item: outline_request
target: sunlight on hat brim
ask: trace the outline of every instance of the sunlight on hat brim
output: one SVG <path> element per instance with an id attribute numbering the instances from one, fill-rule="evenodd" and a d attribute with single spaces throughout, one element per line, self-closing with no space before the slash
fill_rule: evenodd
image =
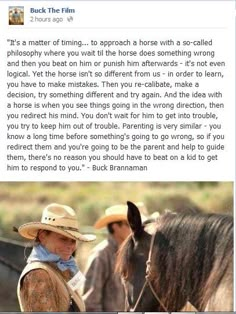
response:
<path id="1" fill-rule="evenodd" d="M 23 225 L 19 227 L 18 231 L 21 236 L 26 238 L 29 239 L 34 240 L 36 237 L 39 230 L 46 230 L 54 232 L 65 236 L 69 238 L 81 241 L 88 242 L 96 240 L 96 236 L 91 234 L 82 234 L 76 231 L 60 229 L 61 228 L 52 225 L 40 223 L 34 222 L 36 223 L 28 223 Z"/>
<path id="2" fill-rule="evenodd" d="M 94 225 L 95 228 L 97 229 L 105 227 L 109 224 L 112 223 L 120 221 L 127 221 L 127 215 L 123 215 L 119 214 L 120 215 L 114 215 L 104 216 L 99 219 L 98 220 Z"/>

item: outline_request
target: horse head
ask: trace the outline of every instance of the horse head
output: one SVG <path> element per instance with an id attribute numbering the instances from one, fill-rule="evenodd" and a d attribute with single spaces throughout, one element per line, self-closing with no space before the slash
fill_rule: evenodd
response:
<path id="1" fill-rule="evenodd" d="M 147 310 L 152 311 L 162 309 L 157 299 L 151 290 L 149 283 L 152 279 L 153 274 L 151 270 L 150 263 L 147 265 L 150 255 L 151 235 L 144 231 L 144 227 L 143 227 L 140 213 L 137 207 L 133 203 L 128 201 L 127 203 L 128 207 L 128 212 L 127 214 L 128 222 L 132 231 L 131 235 L 128 238 L 120 249 L 118 258 L 117 269 L 121 274 L 125 288 L 126 296 L 126 310 L 138 311 L 143 312 Z"/>
<path id="2" fill-rule="evenodd" d="M 143 227 L 139 210 L 133 203 L 127 201 L 128 209 L 127 217 L 132 233 L 125 241 L 119 251 L 116 268 L 120 273 L 123 279 L 126 293 L 126 310 L 131 310 L 139 312 L 171 311 L 175 312 L 180 311 L 188 301 L 199 311 L 209 310 L 220 311 L 232 309 L 233 283 L 233 220 L 232 216 L 211 213 L 189 214 L 176 214 L 167 213 L 158 219 L 153 235 L 147 233 Z"/>

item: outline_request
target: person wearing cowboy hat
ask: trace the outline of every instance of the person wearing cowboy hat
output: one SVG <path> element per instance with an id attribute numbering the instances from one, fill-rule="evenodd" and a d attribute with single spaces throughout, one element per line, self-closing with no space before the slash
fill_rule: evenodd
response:
<path id="1" fill-rule="evenodd" d="M 96 235 L 84 235 L 80 233 L 75 211 L 68 206 L 54 203 L 49 205 L 43 210 L 42 217 L 40 222 L 31 222 L 21 225 L 18 229 L 19 234 L 23 237 L 31 240 L 35 240 L 35 244 L 30 255 L 27 260 L 27 264 L 18 280 L 17 293 L 21 311 L 28 312 L 62 312 L 85 311 L 85 305 L 78 291 L 78 289 L 82 282 L 84 277 L 77 267 L 75 260 L 72 255 L 76 248 L 78 240 L 88 242 L 96 239 Z"/>
<path id="2" fill-rule="evenodd" d="M 108 237 L 96 246 L 93 249 L 87 263 L 87 268 L 85 274 L 86 279 L 83 288 L 83 298 L 88 312 L 117 312 L 124 311 L 125 303 L 125 292 L 120 278 L 118 274 L 114 272 L 116 255 L 118 249 L 120 245 L 127 237 L 130 233 L 130 228 L 127 219 L 127 205 L 120 204 L 110 207 L 105 210 L 105 215 L 98 219 L 94 225 L 95 229 L 100 229 L 106 227 L 108 231 Z M 143 203 L 135 203 L 142 211 L 144 207 Z"/>

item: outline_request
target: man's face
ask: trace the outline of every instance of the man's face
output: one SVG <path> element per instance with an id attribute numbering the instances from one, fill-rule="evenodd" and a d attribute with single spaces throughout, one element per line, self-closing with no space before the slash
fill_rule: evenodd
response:
<path id="1" fill-rule="evenodd" d="M 45 232 L 42 232 L 40 236 L 41 243 L 47 248 L 49 252 L 59 255 L 62 260 L 68 260 L 76 249 L 76 241 L 74 240 L 54 232 L 50 232 L 49 234 Z"/>
<path id="2" fill-rule="evenodd" d="M 122 242 L 128 237 L 128 236 L 131 232 L 130 228 L 127 222 L 125 221 L 123 222 L 121 223 L 123 224 L 116 224 L 118 223 L 113 224 L 113 228 L 115 236 L 119 238 L 121 243 Z"/>

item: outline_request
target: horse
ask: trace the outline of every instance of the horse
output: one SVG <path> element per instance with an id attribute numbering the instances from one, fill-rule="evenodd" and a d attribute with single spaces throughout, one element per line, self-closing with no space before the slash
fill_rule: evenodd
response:
<path id="1" fill-rule="evenodd" d="M 128 207 L 127 218 L 132 232 L 119 249 L 116 264 L 116 270 L 121 276 L 126 294 L 126 302 L 125 311 L 148 312 L 156 311 L 179 312 L 189 302 L 199 311 L 233 311 L 233 217 L 227 215 L 210 213 L 206 214 L 178 214 L 168 213 L 161 216 L 156 223 L 155 232 L 150 234 L 144 230 L 139 210 L 133 203 L 128 201 Z"/>

